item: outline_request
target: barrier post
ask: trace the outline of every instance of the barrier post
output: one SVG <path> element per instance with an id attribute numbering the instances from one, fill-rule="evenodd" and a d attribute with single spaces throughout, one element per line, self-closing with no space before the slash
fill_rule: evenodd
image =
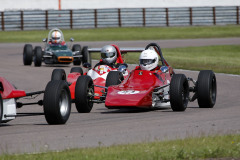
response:
<path id="1" fill-rule="evenodd" d="M 6 30 L 5 29 L 4 20 L 4 12 L 1 12 L 1 21 L 2 25 L 1 23 L 2 27 L 2 31 Z"/>
<path id="2" fill-rule="evenodd" d="M 120 28 L 122 26 L 121 21 L 121 9 L 119 7 L 118 12 L 118 24 Z"/>
<path id="3" fill-rule="evenodd" d="M 46 9 L 45 14 L 45 28 L 48 29 L 48 11 Z"/>
<path id="4" fill-rule="evenodd" d="M 237 24 L 239 24 L 239 7 L 237 5 L 236 9 L 237 15 L 236 13 L 237 17 L 236 16 L 237 19 Z"/>
<path id="5" fill-rule="evenodd" d="M 166 25 L 169 26 L 168 11 L 168 8 L 165 9 L 166 15 Z"/>
<path id="6" fill-rule="evenodd" d="M 71 30 L 73 27 L 73 23 L 72 10 L 70 10 L 70 26 Z"/>
<path id="7" fill-rule="evenodd" d="M 213 24 L 216 25 L 216 16 L 215 7 L 212 8 L 213 12 Z"/>
<path id="8" fill-rule="evenodd" d="M 145 8 L 142 9 L 143 19 L 143 25 L 145 28 L 146 24 L 145 13 Z"/>
<path id="9" fill-rule="evenodd" d="M 24 24 L 23 15 L 23 11 L 21 11 L 21 30 L 24 30 Z"/>
<path id="10" fill-rule="evenodd" d="M 94 14 L 95 24 L 95 28 L 97 28 L 97 11 L 98 10 L 94 9 Z"/>
<path id="11" fill-rule="evenodd" d="M 190 25 L 192 25 L 192 8 L 191 7 L 189 8 L 190 18 L 189 16 L 190 20 Z"/>

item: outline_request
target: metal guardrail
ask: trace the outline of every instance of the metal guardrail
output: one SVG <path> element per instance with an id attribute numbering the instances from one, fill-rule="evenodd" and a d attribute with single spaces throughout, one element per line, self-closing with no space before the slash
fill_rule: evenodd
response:
<path id="1" fill-rule="evenodd" d="M 228 7 L 201 7 L 179 8 L 135 8 L 113 9 L 92 9 L 70 10 L 42 10 L 10 11 L 0 12 L 0 30 L 4 31 L 7 30 L 42 30 L 57 27 L 64 29 L 92 28 L 115 27 L 128 27 L 163 26 L 180 26 L 213 25 L 239 24 L 239 6 L 232 6 Z"/>

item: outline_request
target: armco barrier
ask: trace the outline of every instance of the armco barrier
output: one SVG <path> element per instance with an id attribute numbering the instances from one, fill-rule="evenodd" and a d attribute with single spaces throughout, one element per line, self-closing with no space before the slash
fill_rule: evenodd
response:
<path id="1" fill-rule="evenodd" d="M 201 7 L 179 8 L 139 8 L 111 9 L 90 9 L 68 10 L 39 10 L 13 11 L 9 11 L 1 12 L 0 17 L 0 30 L 42 30 L 57 27 L 64 29 L 91 28 L 116 27 L 132 27 L 165 26 L 170 26 L 213 25 L 239 24 L 239 6 L 230 6 L 226 7 Z"/>

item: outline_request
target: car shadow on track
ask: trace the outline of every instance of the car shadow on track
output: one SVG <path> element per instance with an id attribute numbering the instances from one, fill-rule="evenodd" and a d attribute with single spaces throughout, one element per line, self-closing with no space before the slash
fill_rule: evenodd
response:
<path id="1" fill-rule="evenodd" d="M 107 110 L 106 112 L 106 110 L 100 113 L 103 114 L 107 114 L 122 113 L 135 113 L 150 112 L 160 110 L 168 110 L 169 108 L 154 109 L 147 109 L 133 108 L 131 109 L 127 108 L 123 108 L 121 109 Z M 102 109 L 97 109 L 100 110 Z"/>

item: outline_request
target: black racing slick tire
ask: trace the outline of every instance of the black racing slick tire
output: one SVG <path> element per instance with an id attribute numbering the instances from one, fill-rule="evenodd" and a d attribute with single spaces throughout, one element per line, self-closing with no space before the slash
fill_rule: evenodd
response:
<path id="1" fill-rule="evenodd" d="M 106 82 L 105 86 L 108 87 L 112 85 L 117 85 L 121 83 L 124 79 L 123 74 L 121 72 L 117 71 L 110 71 L 107 76 L 106 81 Z"/>
<path id="2" fill-rule="evenodd" d="M 34 51 L 34 55 L 33 58 L 35 67 L 40 67 L 42 63 L 42 48 L 40 46 L 36 46 L 38 47 L 35 47 Z"/>
<path id="3" fill-rule="evenodd" d="M 82 50 L 82 63 L 85 64 L 83 63 L 88 63 L 92 64 L 91 59 L 91 55 L 88 50 L 88 46 L 84 46 Z"/>
<path id="4" fill-rule="evenodd" d="M 79 76 L 76 83 L 75 90 L 75 102 L 76 108 L 79 113 L 88 113 L 92 110 L 93 104 L 92 100 L 94 97 L 94 90 L 93 81 L 91 77 L 90 76 L 82 75 L 84 76 Z"/>
<path id="5" fill-rule="evenodd" d="M 70 91 L 68 85 L 65 81 L 59 80 L 61 81 L 50 81 L 47 85 L 45 90 L 43 103 L 44 113 L 47 123 L 51 125 L 58 124 L 65 124 L 69 118 L 71 110 L 71 98 Z"/>
<path id="6" fill-rule="evenodd" d="M 3 102 L 1 94 L 0 95 L 0 124 L 1 124 L 3 113 Z"/>
<path id="7" fill-rule="evenodd" d="M 31 44 L 25 44 L 23 51 L 23 61 L 24 65 L 31 65 L 32 64 L 33 52 L 33 48 Z"/>
<path id="8" fill-rule="evenodd" d="M 197 83 L 197 97 L 198 104 L 200 108 L 213 108 L 216 102 L 217 92 L 217 86 L 216 77 L 213 71 L 209 70 L 201 70 L 198 76 Z"/>
<path id="9" fill-rule="evenodd" d="M 64 69 L 54 69 L 52 73 L 51 80 L 51 81 L 56 80 L 62 80 L 66 81 L 66 74 Z"/>
<path id="10" fill-rule="evenodd" d="M 81 46 L 78 44 L 74 44 L 72 48 L 73 53 L 75 51 L 79 51 L 79 56 L 81 53 Z M 81 58 L 78 59 L 73 61 L 73 64 L 76 65 L 81 65 Z"/>
<path id="11" fill-rule="evenodd" d="M 81 74 L 82 75 L 83 75 L 83 71 L 81 67 L 72 67 L 70 71 L 70 73 L 76 72 Z"/>
<path id="12" fill-rule="evenodd" d="M 170 85 L 170 101 L 171 107 L 173 111 L 185 111 L 186 107 L 187 108 L 189 93 L 189 86 L 188 81 L 185 75 L 183 74 L 174 74 L 171 80 Z"/>

